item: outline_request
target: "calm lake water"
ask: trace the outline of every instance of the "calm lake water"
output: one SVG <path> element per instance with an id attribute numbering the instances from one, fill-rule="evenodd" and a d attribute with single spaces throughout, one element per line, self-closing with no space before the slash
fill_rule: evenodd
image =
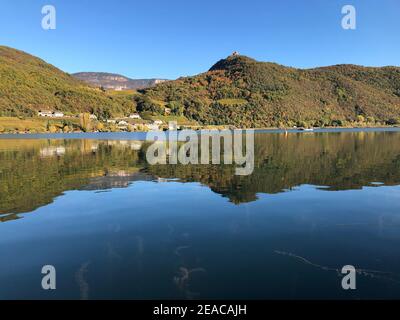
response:
<path id="1" fill-rule="evenodd" d="M 0 299 L 189 299 L 338 298 L 349 299 L 372 298 L 400 298 L 400 132 L 395 130 L 351 130 L 342 132 L 288 133 L 258 133 L 255 138 L 255 168 L 252 176 L 234 176 L 234 166 L 217 165 L 167 165 L 149 166 L 145 159 L 146 144 L 142 134 L 109 134 L 0 137 Z M 342 290 L 340 269 L 346 265 L 353 265 L 358 269 L 356 290 Z M 57 290 L 45 291 L 41 287 L 43 265 L 54 265 L 57 272 Z"/>

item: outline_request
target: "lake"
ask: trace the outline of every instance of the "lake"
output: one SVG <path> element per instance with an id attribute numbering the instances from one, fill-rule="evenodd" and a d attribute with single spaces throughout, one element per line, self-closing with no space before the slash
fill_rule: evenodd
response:
<path id="1" fill-rule="evenodd" d="M 14 136 L 0 136 L 0 299 L 285 299 L 338 298 L 343 299 L 400 298 L 400 131 L 395 129 L 367 130 L 318 130 L 313 133 L 261 131 L 255 135 L 255 170 L 250 176 L 235 176 L 233 165 L 149 165 L 144 157 L 148 143 L 143 141 L 145 134 L 133 133 Z M 343 290 L 341 268 L 350 264 L 357 269 L 357 290 Z M 57 290 L 42 290 L 43 265 L 51 265 L 56 268 Z"/>

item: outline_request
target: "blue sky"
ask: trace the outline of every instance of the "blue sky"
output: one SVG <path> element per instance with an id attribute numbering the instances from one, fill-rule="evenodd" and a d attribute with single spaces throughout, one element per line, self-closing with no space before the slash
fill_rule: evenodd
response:
<path id="1" fill-rule="evenodd" d="M 212 64 L 236 50 L 243 54 L 262 61 L 271 61 L 286 65 L 304 68 L 343 63 L 351 63 L 373 66 L 400 65 L 400 0 L 241 0 L 203 0 L 199 1 L 185 0 L 116 0 L 110 1 L 96 0 L 0 0 L 0 44 L 20 49 L 40 57 L 67 72 L 92 71 L 115 72 L 135 78 L 159 77 L 172 79 L 180 76 L 196 74 L 208 70 Z M 341 26 L 341 7 L 347 4 L 354 5 L 357 11 L 357 30 L 344 30 Z M 42 7 L 48 4 L 55 5 L 57 12 L 57 30 L 44 31 L 41 27 Z"/>

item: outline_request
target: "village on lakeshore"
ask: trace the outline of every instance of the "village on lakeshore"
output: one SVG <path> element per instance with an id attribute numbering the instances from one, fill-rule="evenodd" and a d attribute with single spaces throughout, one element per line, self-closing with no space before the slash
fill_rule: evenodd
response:
<path id="1" fill-rule="evenodd" d="M 166 108 L 164 115 L 147 113 L 143 116 L 137 112 L 118 117 L 102 118 L 93 113 L 86 113 L 68 114 L 58 110 L 42 110 L 38 111 L 36 116 L 27 118 L 21 117 L 0 117 L 0 133 L 13 134 L 59 133 L 106 132 L 137 132 L 160 131 L 170 131 L 190 129 L 191 130 L 234 130 L 239 128 L 229 125 L 201 125 L 193 121 L 175 117 L 170 115 L 168 108 Z M 309 132 L 313 132 L 318 127 L 314 127 L 292 126 L 294 127 L 260 128 L 257 129 L 281 129 L 287 132 L 291 130 Z M 352 128 L 366 128 L 366 123 L 358 122 Z M 397 123 L 387 123 L 383 125 L 377 127 L 398 127 Z M 5 131 L 1 123 L 7 123 L 8 127 Z"/>
<path id="2" fill-rule="evenodd" d="M 171 126 L 166 122 L 159 119 L 148 120 L 144 120 L 139 113 L 132 113 L 123 117 L 104 119 L 100 119 L 96 114 L 84 113 L 73 115 L 67 115 L 60 111 L 40 110 L 37 114 L 38 118 L 65 120 L 65 123 L 70 122 L 75 119 L 79 119 L 80 127 L 73 130 L 74 132 L 81 131 L 92 131 L 96 132 L 105 131 L 147 131 L 172 130 L 177 130 L 181 128 L 178 126 Z M 63 132 L 69 131 L 67 128 Z M 165 113 L 169 113 L 167 109 Z"/>

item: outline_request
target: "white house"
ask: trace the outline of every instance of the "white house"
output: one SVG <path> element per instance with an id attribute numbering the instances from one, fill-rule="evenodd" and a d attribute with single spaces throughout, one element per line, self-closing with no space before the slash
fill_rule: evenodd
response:
<path id="1" fill-rule="evenodd" d="M 152 123 L 155 125 L 162 125 L 163 123 L 164 122 L 160 120 L 156 120 Z"/>
<path id="2" fill-rule="evenodd" d="M 168 127 L 170 131 L 175 131 L 179 129 L 179 125 L 178 127 L 177 122 L 169 122 Z"/>
<path id="3" fill-rule="evenodd" d="M 39 111 L 38 114 L 38 116 L 45 117 L 51 117 L 53 116 L 53 112 L 49 111 Z"/>
<path id="4" fill-rule="evenodd" d="M 54 113 L 53 111 L 53 117 L 57 118 L 61 118 L 65 116 L 64 115 L 63 113 L 59 111 L 55 111 Z"/>
<path id="5" fill-rule="evenodd" d="M 131 114 L 129 117 L 129 118 L 134 119 L 141 119 L 141 116 L 138 114 Z"/>
<path id="6" fill-rule="evenodd" d="M 123 120 L 118 122 L 118 126 L 127 126 L 128 124 L 129 123 Z"/>
<path id="7" fill-rule="evenodd" d="M 158 131 L 160 130 L 158 125 L 156 124 L 146 124 L 147 129 L 151 131 Z"/>
<path id="8" fill-rule="evenodd" d="M 110 119 L 109 120 L 108 118 L 107 123 L 114 124 L 116 123 L 116 120 Z"/>
<path id="9" fill-rule="evenodd" d="M 38 116 L 45 117 L 60 118 L 64 117 L 64 114 L 61 112 L 57 111 L 51 112 L 53 111 L 39 111 L 38 114 Z"/>
<path id="10" fill-rule="evenodd" d="M 98 119 L 96 115 L 95 114 L 91 114 L 90 117 L 91 120 L 97 120 Z"/>

